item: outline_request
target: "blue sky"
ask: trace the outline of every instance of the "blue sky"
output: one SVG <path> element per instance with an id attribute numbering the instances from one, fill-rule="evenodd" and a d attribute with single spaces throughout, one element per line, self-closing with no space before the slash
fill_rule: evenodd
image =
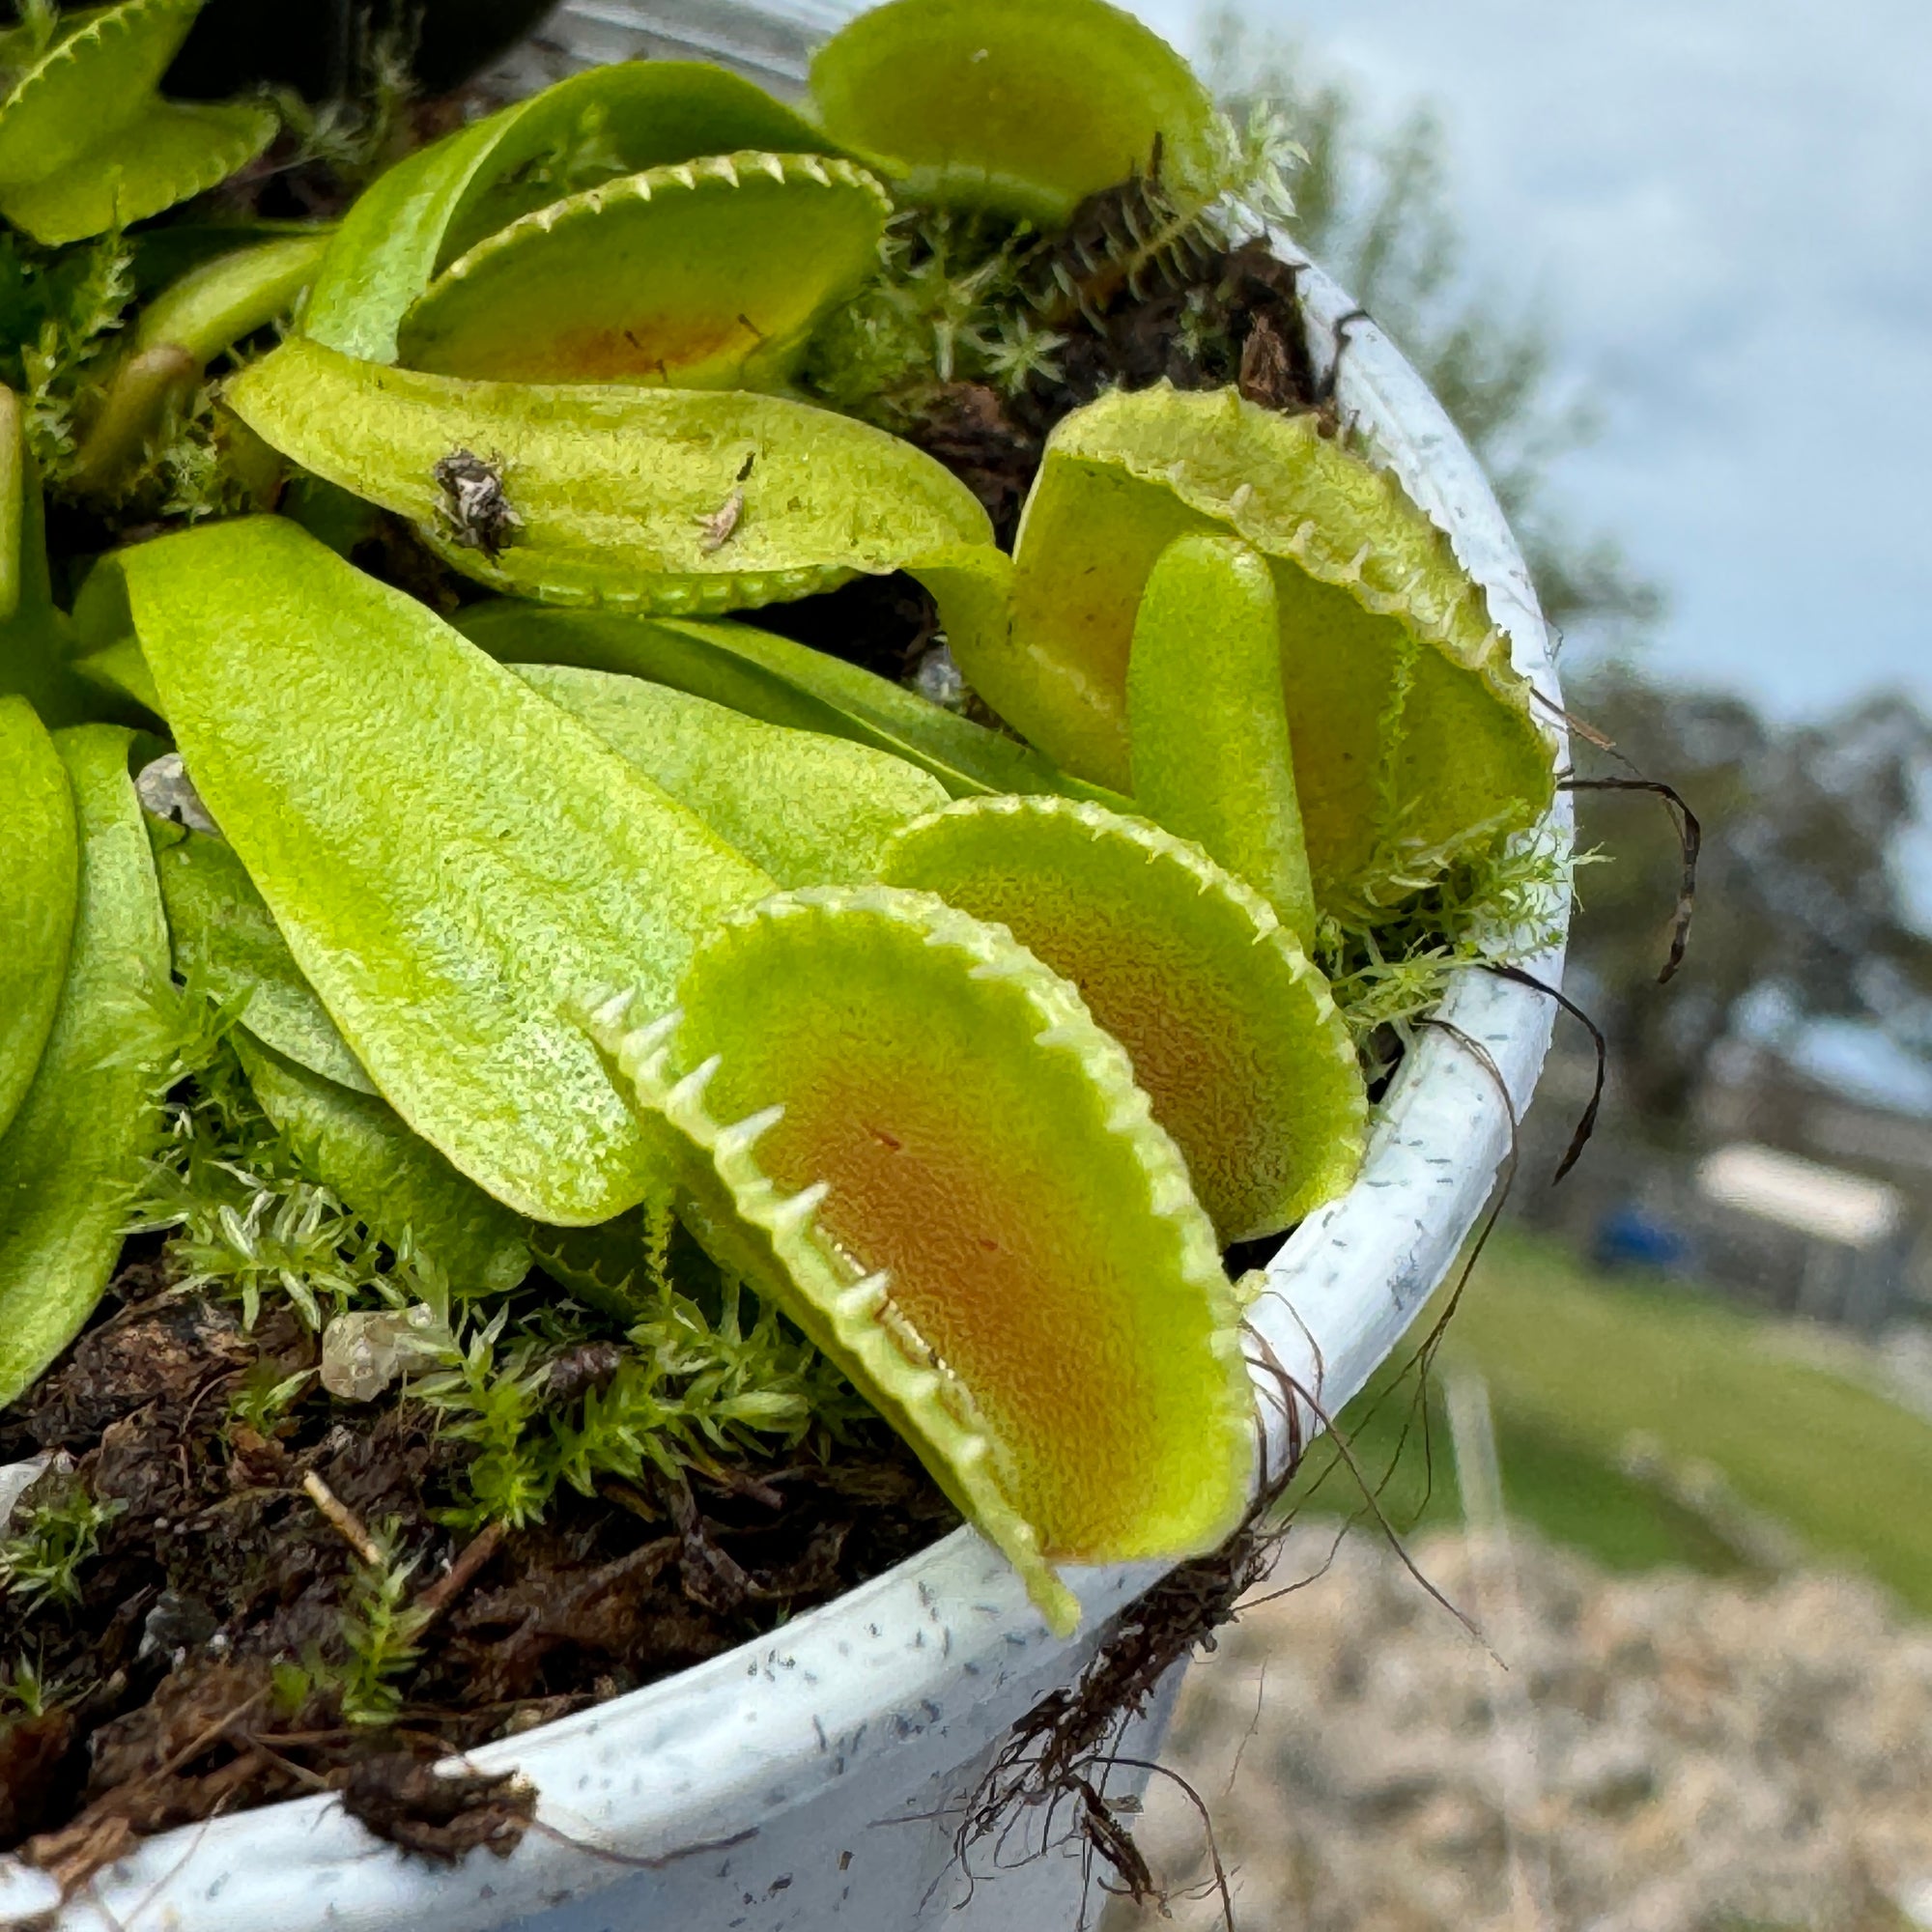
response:
<path id="1" fill-rule="evenodd" d="M 1613 530 L 1673 603 L 1647 661 L 1654 674 L 1747 687 L 1787 718 L 1826 710 L 1882 685 L 1901 686 L 1932 706 L 1932 4 L 1919 0 L 1248 0 L 1250 18 L 1301 42 L 1315 65 L 1350 81 L 1384 125 L 1420 98 L 1435 102 L 1448 128 L 1457 205 L 1475 263 L 1512 301 L 1540 300 L 1564 345 L 1565 372 L 1588 384 L 1604 409 L 1606 434 L 1558 470 L 1559 488 L 1580 523 Z M 1185 49 L 1195 42 L 1194 0 L 1132 0 L 1138 12 Z"/>

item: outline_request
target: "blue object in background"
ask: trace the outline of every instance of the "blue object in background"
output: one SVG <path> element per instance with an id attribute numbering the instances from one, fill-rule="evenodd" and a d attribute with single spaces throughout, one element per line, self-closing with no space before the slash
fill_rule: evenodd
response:
<path id="1" fill-rule="evenodd" d="M 1690 1257 L 1690 1240 L 1668 1222 L 1633 1202 L 1627 1202 L 1607 1211 L 1598 1223 L 1592 1241 L 1591 1259 L 1600 1268 L 1636 1267 L 1664 1272 L 1678 1272 L 1687 1266 Z"/>

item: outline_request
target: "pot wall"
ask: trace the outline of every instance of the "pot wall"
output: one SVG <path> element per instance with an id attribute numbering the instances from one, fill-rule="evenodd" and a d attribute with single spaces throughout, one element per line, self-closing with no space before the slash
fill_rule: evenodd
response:
<path id="1" fill-rule="evenodd" d="M 1082 1863 L 1062 1850 L 1023 1863 L 1017 1839 L 971 1884 L 953 1864 L 956 1809 L 1014 1719 L 1086 1662 L 1101 1625 L 1160 1574 L 1151 1565 L 1076 1574 L 1086 1620 L 1070 1643 L 1049 1636 L 1004 1560 L 965 1530 L 767 1639 L 630 1695 L 474 1753 L 479 1766 L 521 1768 L 540 1790 L 539 1826 L 507 1861 L 480 1853 L 450 1872 L 409 1860 L 370 1836 L 328 1798 L 299 1801 L 152 1839 L 52 1920 L 53 1932 L 247 1932 L 409 1927 L 411 1932 L 621 1932 L 666 1925 L 687 1932 L 888 1932 L 941 1923 L 963 1932 L 1072 1932 L 1083 1905 Z M 1252 1320 L 1282 1364 L 1331 1411 L 1361 1387 L 1448 1269 L 1484 1204 L 1549 1043 L 1550 1003 L 1523 988 L 1473 972 L 1454 988 L 1442 1013 L 1461 1037 L 1430 1032 L 1394 1083 L 1356 1187 L 1305 1223 L 1276 1258 Z M 1475 461 L 1419 379 L 1373 325 L 1351 325 L 1337 393 L 1484 585 L 1521 668 L 1556 705 L 1549 643 L 1521 557 Z M 719 52 L 740 19 L 752 70 L 783 72 L 829 8 L 781 12 L 572 0 L 547 32 L 599 58 L 666 51 L 664 16 L 685 17 L 686 51 Z M 1303 282 L 1317 360 L 1331 360 L 1336 321 L 1353 305 L 1314 270 Z M 0 1926 L 54 1905 L 44 1880 L 0 1860 Z M 1125 1750 L 1151 1755 L 1176 1681 Z M 1561 973 L 1560 952 L 1531 965 L 1551 981 Z"/>

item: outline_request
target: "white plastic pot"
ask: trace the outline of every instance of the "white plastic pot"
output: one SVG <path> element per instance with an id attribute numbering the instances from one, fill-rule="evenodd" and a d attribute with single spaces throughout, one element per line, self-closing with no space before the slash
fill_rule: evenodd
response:
<path id="1" fill-rule="evenodd" d="M 890 1573 L 770 1636 L 641 1690 L 473 1753 L 481 1768 L 518 1767 L 538 1788 L 540 1824 L 508 1861 L 478 1852 L 454 1870 L 426 1865 L 375 1839 L 327 1797 L 295 1801 L 153 1838 L 44 1923 L 56 1932 L 283 1932 L 389 1928 L 417 1932 L 615 1932 L 659 1927 L 684 1932 L 898 1932 L 941 1924 L 964 1932 L 1072 1932 L 1083 1904 L 1083 1861 L 1015 1833 L 995 1870 L 982 1852 L 970 1882 L 953 1862 L 957 1809 L 1016 1718 L 1081 1670 L 1111 1616 L 1155 1580 L 1153 1565 L 1088 1572 L 1074 1577 L 1087 1619 L 1070 1642 L 1049 1636 L 1002 1557 L 964 1529 Z M 1253 1321 L 1283 1365 L 1329 1409 L 1341 1406 L 1393 1348 L 1463 1244 L 1510 1144 L 1510 1109 L 1525 1109 L 1550 1037 L 1550 1003 L 1525 988 L 1472 971 L 1454 987 L 1441 1014 L 1456 1031 L 1430 1031 L 1401 1071 L 1377 1122 L 1364 1174 L 1347 1196 L 1305 1222 L 1275 1259 Z M 1373 326 L 1352 325 L 1338 397 L 1485 586 L 1520 668 L 1556 707 L 1548 640 L 1520 552 L 1472 456 L 1416 375 Z M 809 26 L 823 27 L 831 9 L 573 0 L 550 30 L 610 58 L 632 50 L 669 51 L 673 32 L 711 54 L 753 46 L 752 70 L 782 78 Z M 46 1878 L 0 1860 L 0 1925 L 21 1923 L 59 1905 Z M 1314 354 L 1325 363 L 1349 298 L 1312 269 L 1303 283 Z M 1553 983 L 1561 952 L 1531 964 Z M 1153 1744 L 1157 1711 L 1137 1748 Z"/>

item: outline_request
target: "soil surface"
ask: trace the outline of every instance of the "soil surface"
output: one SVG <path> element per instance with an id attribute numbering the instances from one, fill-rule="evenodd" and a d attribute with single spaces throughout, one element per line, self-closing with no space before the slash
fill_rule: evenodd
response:
<path id="1" fill-rule="evenodd" d="M 94 1553 L 76 1566 L 77 1603 L 35 1602 L 19 1587 L 0 1595 L 0 1659 L 12 1666 L 15 1718 L 0 1729 L 0 1844 L 75 1882 L 119 1855 L 139 1835 L 310 1790 L 333 1788 L 371 1828 L 423 1855 L 452 1857 L 479 1843 L 507 1851 L 529 1813 L 529 1793 L 491 1780 L 428 1780 L 436 1759 L 628 1690 L 722 1652 L 888 1568 L 952 1527 L 957 1519 L 907 1450 L 881 1426 L 854 1448 L 637 1484 L 608 1483 L 591 1498 L 563 1492 L 539 1527 L 463 1540 L 440 1523 L 470 1447 L 439 1435 L 429 1409 L 392 1396 L 360 1406 L 330 1399 L 313 1381 L 266 1434 L 236 1417 L 235 1398 L 255 1378 L 279 1380 L 316 1366 L 319 1345 L 287 1306 L 267 1308 L 250 1334 L 230 1308 L 168 1289 L 164 1265 L 148 1253 L 128 1262 L 99 1320 L 24 1403 L 0 1417 L 0 1463 L 45 1455 L 48 1465 L 15 1512 L 83 1491 L 105 1515 Z M 358 1560 L 350 1536 L 316 1504 L 315 1478 L 354 1523 L 377 1527 L 411 1568 L 403 1605 L 421 1616 L 393 1722 L 346 1721 L 339 1678 Z"/>

